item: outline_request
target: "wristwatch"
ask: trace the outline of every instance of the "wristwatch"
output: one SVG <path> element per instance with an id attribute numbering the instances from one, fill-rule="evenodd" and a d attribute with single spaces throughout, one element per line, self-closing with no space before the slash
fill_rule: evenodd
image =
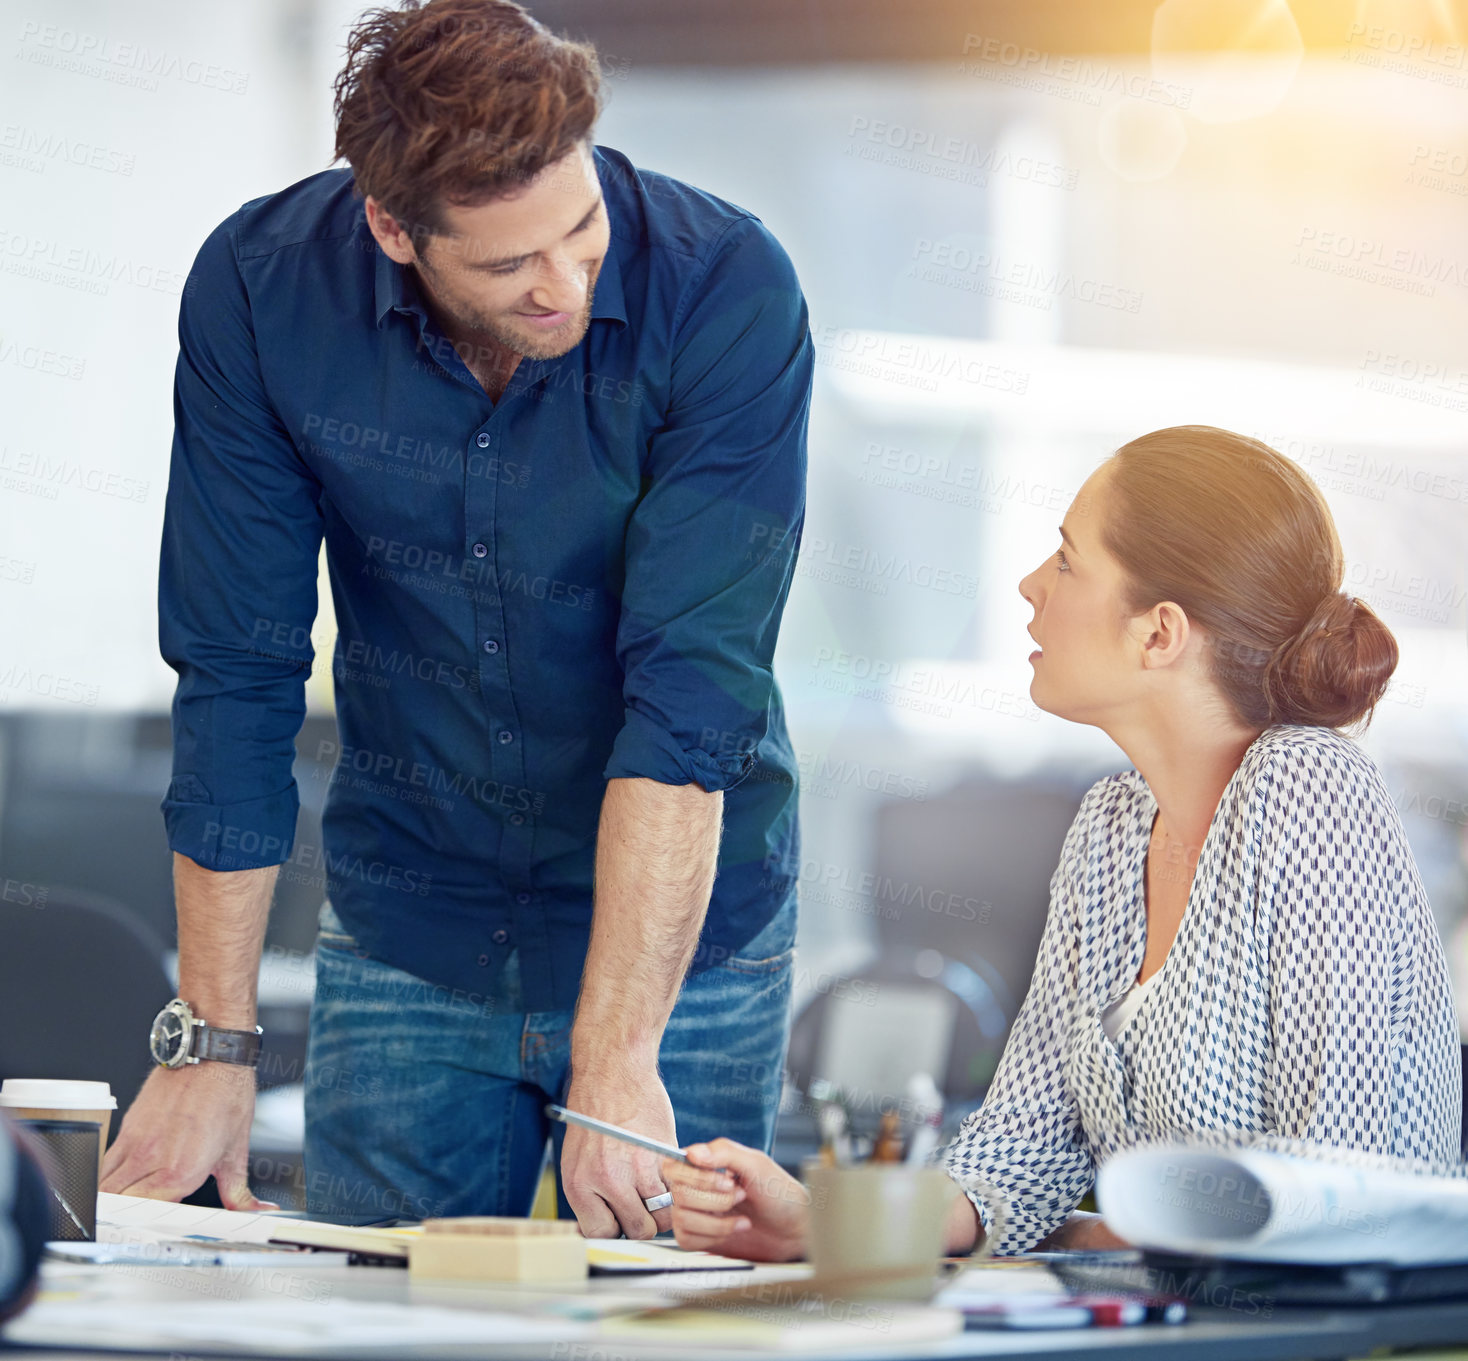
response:
<path id="1" fill-rule="evenodd" d="M 234 1030 L 218 1028 L 195 1016 L 188 1003 L 176 997 L 163 1007 L 153 1021 L 149 1043 L 153 1059 L 161 1066 L 177 1068 L 207 1060 L 256 1067 L 260 1059 L 262 1029 L 257 1025 L 253 1030 Z"/>

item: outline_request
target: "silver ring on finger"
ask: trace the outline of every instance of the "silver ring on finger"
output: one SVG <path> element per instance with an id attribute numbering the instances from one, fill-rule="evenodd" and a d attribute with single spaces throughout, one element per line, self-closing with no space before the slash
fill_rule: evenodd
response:
<path id="1" fill-rule="evenodd" d="M 675 1200 L 672 1191 L 665 1191 L 651 1198 L 645 1198 L 643 1202 L 648 1212 L 654 1212 L 671 1206 Z"/>

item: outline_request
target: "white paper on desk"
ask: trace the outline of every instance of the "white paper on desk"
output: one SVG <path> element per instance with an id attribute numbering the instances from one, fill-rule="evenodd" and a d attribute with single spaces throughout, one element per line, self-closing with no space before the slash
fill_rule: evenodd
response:
<path id="1" fill-rule="evenodd" d="M 274 1213 L 247 1212 L 188 1205 L 149 1198 L 99 1192 L 96 1220 L 96 1242 L 104 1244 L 140 1244 L 172 1242 L 195 1235 L 238 1243 L 265 1244 L 282 1233 L 282 1228 L 316 1223 Z M 308 1260 L 313 1254 L 302 1252 L 300 1256 Z M 276 1255 L 289 1261 L 289 1254 L 281 1253 Z"/>
<path id="2" fill-rule="evenodd" d="M 586 1239 L 590 1269 L 600 1274 L 656 1272 L 725 1271 L 731 1270 L 747 1271 L 753 1268 L 752 1262 L 700 1251 L 687 1251 L 677 1248 L 674 1244 L 644 1240 L 608 1239 Z"/>
<path id="3" fill-rule="evenodd" d="M 1251 1148 L 1230 1149 L 1170 1144 L 1136 1148 L 1118 1154 L 1101 1166 L 1096 1185 L 1098 1203 L 1107 1224 L 1123 1238 L 1140 1247 L 1254 1260 L 1328 1265 L 1361 1262 L 1386 1262 L 1400 1265 L 1468 1261 L 1468 1181 L 1456 1176 L 1417 1174 L 1396 1167 L 1301 1156 Z"/>
<path id="4" fill-rule="evenodd" d="M 1037 1264 L 1001 1270 L 977 1268 L 965 1269 L 943 1284 L 933 1303 L 939 1307 L 972 1308 L 1003 1304 L 1050 1304 L 1071 1294 L 1048 1267 Z"/>
<path id="5" fill-rule="evenodd" d="M 156 1267 L 216 1266 L 236 1268 L 265 1267 L 272 1269 L 318 1270 L 330 1266 L 347 1266 L 350 1260 L 349 1252 L 273 1250 L 263 1246 L 237 1245 L 220 1246 L 207 1240 L 165 1239 L 157 1241 L 100 1242 L 96 1241 L 52 1241 L 44 1244 L 47 1261 L 77 1261 L 97 1265 L 144 1265 Z"/>
<path id="6" fill-rule="evenodd" d="M 187 1235 L 197 1234 L 238 1242 L 265 1243 L 279 1230 L 280 1216 L 188 1205 L 155 1199 L 99 1192 L 96 1218 L 98 1242 L 111 1243 L 174 1240 Z"/>
<path id="7" fill-rule="evenodd" d="M 311 1300 L 251 1296 L 193 1301 L 128 1300 L 114 1296 L 90 1299 L 62 1291 L 50 1299 L 45 1291 L 33 1306 L 5 1326 L 6 1344 L 117 1350 L 187 1350 L 197 1354 L 288 1350 L 295 1354 L 353 1352 L 427 1344 L 475 1344 L 580 1340 L 591 1335 L 590 1327 L 562 1320 L 538 1319 L 505 1313 L 338 1298 Z"/>

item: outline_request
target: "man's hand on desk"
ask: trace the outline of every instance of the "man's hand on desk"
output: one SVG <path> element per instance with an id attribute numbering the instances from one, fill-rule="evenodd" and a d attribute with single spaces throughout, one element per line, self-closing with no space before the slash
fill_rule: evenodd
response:
<path id="1" fill-rule="evenodd" d="M 561 1174 L 566 1196 L 585 1237 L 645 1239 L 672 1228 L 670 1207 L 650 1213 L 643 1202 L 665 1191 L 658 1155 L 574 1126 L 566 1130 L 561 1161 Z M 564 1103 L 568 1108 L 670 1144 L 676 1144 L 674 1111 L 654 1065 L 636 1065 L 630 1061 L 614 1070 L 574 1075 Z"/>
<path id="2" fill-rule="evenodd" d="M 250 1067 L 210 1062 L 178 1069 L 154 1068 L 127 1112 L 118 1135 L 103 1162 L 101 1191 L 176 1201 L 196 1190 L 213 1173 L 223 1205 L 232 1210 L 255 1211 L 278 1209 L 278 1205 L 255 1198 L 248 1185 L 248 1147 L 255 1100 L 255 1071 Z"/>

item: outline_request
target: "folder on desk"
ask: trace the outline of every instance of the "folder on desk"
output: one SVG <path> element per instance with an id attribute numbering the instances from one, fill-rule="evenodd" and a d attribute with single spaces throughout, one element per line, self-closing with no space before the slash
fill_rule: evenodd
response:
<path id="1" fill-rule="evenodd" d="M 703 1252 L 686 1252 L 669 1243 L 615 1239 L 586 1239 L 589 1267 L 592 1274 L 612 1275 L 719 1270 L 750 1270 L 753 1263 Z M 348 1251 L 370 1257 L 408 1260 L 412 1243 L 423 1234 L 420 1225 L 382 1228 L 357 1228 L 298 1221 L 276 1227 L 274 1241 Z"/>
<path id="2" fill-rule="evenodd" d="M 412 1243 L 424 1234 L 420 1225 L 409 1225 L 386 1227 L 359 1227 L 330 1224 L 307 1220 L 280 1220 L 275 1223 L 270 1241 L 322 1249 L 345 1251 L 364 1257 L 407 1261 Z"/>
<path id="3" fill-rule="evenodd" d="M 589 1239 L 587 1245 L 590 1271 L 594 1275 L 629 1275 L 653 1273 L 721 1270 L 747 1271 L 753 1269 L 753 1262 L 700 1251 L 684 1251 L 670 1242 L 615 1239 Z"/>

